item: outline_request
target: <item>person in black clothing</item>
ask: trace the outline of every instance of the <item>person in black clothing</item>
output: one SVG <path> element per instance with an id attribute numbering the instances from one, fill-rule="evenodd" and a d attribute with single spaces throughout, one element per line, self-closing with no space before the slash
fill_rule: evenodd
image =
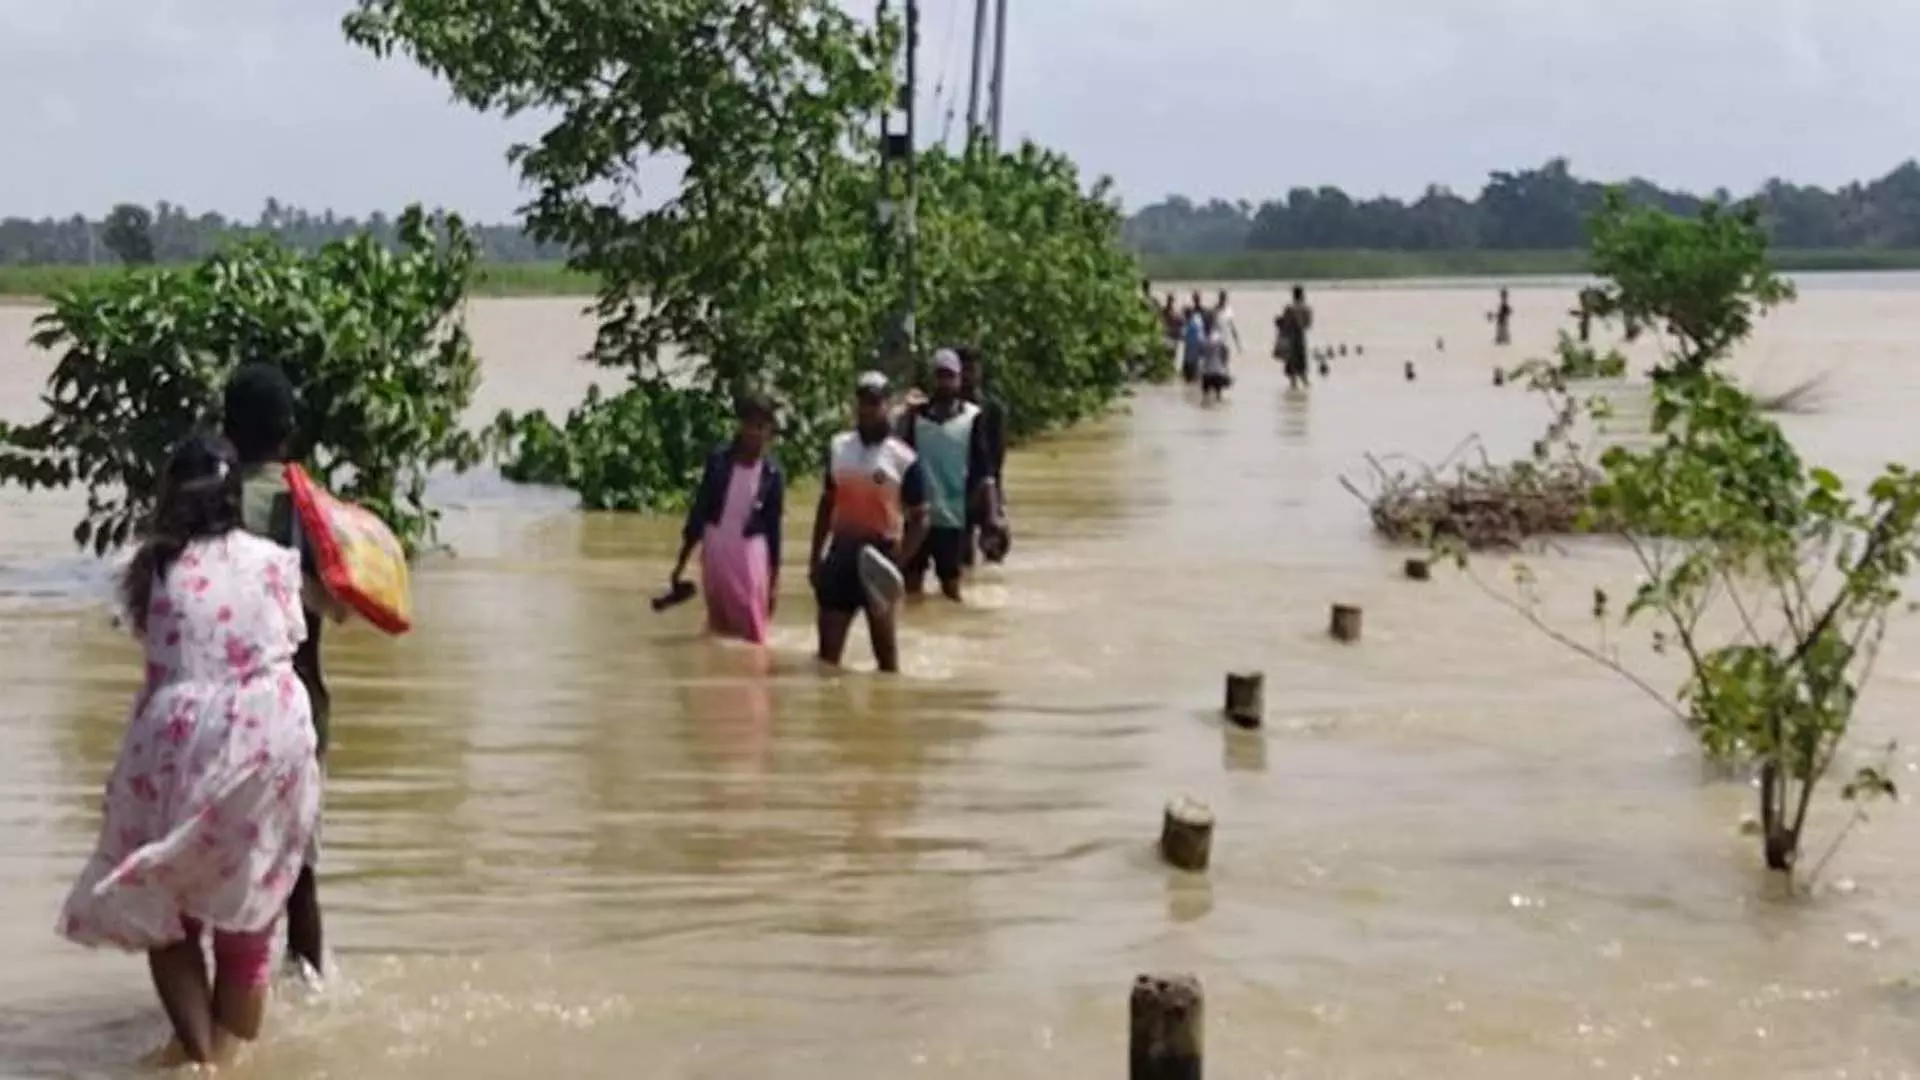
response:
<path id="1" fill-rule="evenodd" d="M 985 360 L 978 346 L 966 345 L 958 349 L 961 362 L 961 394 L 982 411 L 976 423 L 980 430 L 990 468 L 987 477 L 994 486 L 983 501 L 968 500 L 967 542 L 963 546 L 964 563 L 970 567 L 976 564 L 976 549 L 983 549 L 992 563 L 1004 559 L 1010 532 L 1005 522 L 1003 473 L 1006 453 L 1006 422 L 1004 404 L 983 390 Z"/>
<path id="2" fill-rule="evenodd" d="M 1308 335 L 1312 328 L 1312 311 L 1302 286 L 1295 285 L 1292 290 L 1292 301 L 1275 321 L 1276 335 L 1275 356 L 1282 360 L 1290 388 L 1305 387 L 1309 382 L 1309 370 Z"/>
<path id="3" fill-rule="evenodd" d="M 321 637 L 326 615 L 342 618 L 345 612 L 318 582 L 318 564 L 299 528 L 284 473 L 296 417 L 294 390 L 283 370 L 273 364 L 255 362 L 236 369 L 224 390 L 223 433 L 237 450 L 241 479 L 242 523 L 248 531 L 299 551 L 307 579 L 301 600 L 308 634 L 295 653 L 292 666 L 309 695 L 316 738 L 316 755 L 324 769 L 330 726 L 330 697 L 321 669 Z M 289 959 L 305 965 L 315 978 L 324 974 L 324 934 L 315 873 L 319 847 L 318 824 L 287 906 L 287 952 Z"/>

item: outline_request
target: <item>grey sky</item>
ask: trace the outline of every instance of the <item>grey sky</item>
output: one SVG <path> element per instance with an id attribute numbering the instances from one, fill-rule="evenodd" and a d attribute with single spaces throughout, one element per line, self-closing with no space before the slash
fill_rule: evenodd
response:
<path id="1" fill-rule="evenodd" d="M 1337 184 L 1356 194 L 1417 192 L 1429 181 L 1475 190 L 1489 169 L 1525 166 L 1565 153 L 1580 173 L 1611 178 L 1636 173 L 1670 184 L 1745 189 L 1771 174 L 1830 184 L 1879 174 L 1920 149 L 1920 70 L 1907 55 L 1920 34 L 1920 5 L 1896 0 L 1280 0 L 1011 0 L 1007 124 L 1115 177 L 1130 206 L 1174 192 L 1260 199 L 1298 185 Z M 0 0 L 0 216 L 97 213 L 116 200 L 160 200 L 251 216 L 269 194 L 296 205 L 358 213 L 419 199 L 492 220 L 508 216 L 521 197 L 502 151 L 531 128 L 469 113 L 403 59 L 381 63 L 344 43 L 337 26 L 349 0 Z M 970 0 L 923 0 L 927 79 L 945 75 L 962 114 Z"/>

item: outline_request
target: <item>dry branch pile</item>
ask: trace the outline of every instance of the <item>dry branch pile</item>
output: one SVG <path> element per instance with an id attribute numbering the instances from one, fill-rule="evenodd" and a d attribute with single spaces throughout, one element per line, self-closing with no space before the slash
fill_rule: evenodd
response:
<path id="1" fill-rule="evenodd" d="M 1480 451 L 1478 464 L 1456 463 L 1460 449 L 1437 467 L 1408 462 L 1393 469 L 1371 454 L 1366 459 L 1373 472 L 1372 491 L 1364 491 L 1343 476 L 1342 485 L 1367 504 L 1376 530 L 1392 541 L 1425 544 L 1440 540 L 1452 540 L 1472 550 L 1514 548 L 1533 538 L 1580 532 L 1578 519 L 1600 474 L 1594 467 L 1570 460 L 1520 461 L 1496 466 Z M 1461 448 L 1479 450 L 1478 440 L 1471 440 Z"/>

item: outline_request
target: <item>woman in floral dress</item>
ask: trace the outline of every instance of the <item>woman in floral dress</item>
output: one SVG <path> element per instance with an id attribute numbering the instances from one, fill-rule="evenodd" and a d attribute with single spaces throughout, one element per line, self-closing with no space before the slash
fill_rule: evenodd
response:
<path id="1" fill-rule="evenodd" d="M 158 1056 L 162 1063 L 206 1062 L 224 1054 L 233 1041 L 257 1038 L 264 1013 L 273 931 L 296 877 L 318 812 L 319 784 L 308 698 L 291 665 L 305 630 L 297 554 L 241 530 L 240 471 L 235 451 L 224 439 L 200 435 L 182 445 L 167 464 L 149 533 L 127 569 L 122 588 L 129 621 L 145 645 L 145 679 L 106 790 L 99 843 L 65 903 L 59 930 L 75 943 L 147 952 L 153 982 L 174 1030 L 175 1042 Z M 211 930 L 215 969 L 210 979 L 200 941 Z"/>

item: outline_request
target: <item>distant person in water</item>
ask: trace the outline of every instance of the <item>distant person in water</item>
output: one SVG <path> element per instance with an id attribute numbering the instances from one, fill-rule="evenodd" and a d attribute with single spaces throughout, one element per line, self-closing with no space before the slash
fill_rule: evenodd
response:
<path id="1" fill-rule="evenodd" d="M 1219 291 L 1213 312 L 1216 327 L 1235 353 L 1243 351 L 1243 345 L 1230 304 L 1228 291 L 1224 290 Z"/>
<path id="2" fill-rule="evenodd" d="M 1309 360 L 1308 343 L 1314 314 L 1302 286 L 1296 284 L 1292 289 L 1291 301 L 1276 320 L 1276 354 L 1282 359 L 1290 388 L 1302 388 L 1309 384 Z"/>
<path id="3" fill-rule="evenodd" d="M 1208 312 L 1203 306 L 1196 306 L 1190 309 L 1185 317 L 1181 363 L 1181 374 L 1184 381 L 1191 384 L 1198 380 L 1200 363 L 1206 340 Z"/>
<path id="4" fill-rule="evenodd" d="M 1586 344 L 1590 342 L 1592 322 L 1601 303 L 1601 295 L 1599 290 L 1589 287 L 1578 290 L 1576 307 L 1569 312 L 1577 321 L 1577 332 L 1579 343 Z"/>
<path id="5" fill-rule="evenodd" d="M 1495 346 L 1505 346 L 1511 343 L 1511 321 L 1513 309 L 1510 303 L 1508 289 L 1502 288 L 1499 292 L 1497 309 L 1488 315 L 1495 325 Z"/>
<path id="6" fill-rule="evenodd" d="M 1159 313 L 1167 349 L 1177 363 L 1181 346 L 1185 321 L 1179 307 L 1177 297 L 1171 292 L 1167 294 Z"/>
<path id="7" fill-rule="evenodd" d="M 1208 331 L 1203 347 L 1200 369 L 1201 402 L 1223 400 L 1225 390 L 1231 385 L 1230 366 L 1230 347 L 1222 330 L 1218 316 L 1214 315 L 1208 319 Z"/>
<path id="8" fill-rule="evenodd" d="M 877 664 L 882 672 L 898 672 L 897 604 L 869 589 L 862 567 L 862 553 L 869 549 L 896 568 L 916 556 L 926 533 L 928 516 L 925 472 L 912 448 L 896 437 L 888 414 L 889 385 L 884 375 L 871 370 L 858 378 L 855 393 L 855 428 L 832 438 L 813 526 L 808 563 L 809 577 L 818 605 L 818 655 L 825 664 L 840 665 L 853 618 L 864 611 Z"/>
<path id="9" fill-rule="evenodd" d="M 990 562 L 997 563 L 1004 559 L 1009 546 L 1010 526 L 1005 507 L 1004 468 L 1007 451 L 1007 426 L 1005 405 L 985 388 L 985 357 L 977 346 L 967 345 L 958 350 L 961 363 L 961 394 L 981 411 L 976 422 L 987 445 L 990 488 L 984 488 L 978 501 L 969 500 L 968 536 L 963 551 L 965 565 L 973 567 L 977 550 Z"/>
<path id="10" fill-rule="evenodd" d="M 994 454 L 979 408 L 963 396 L 962 357 L 952 349 L 939 349 L 932 358 L 932 390 L 928 401 L 912 410 L 902 430 L 903 438 L 914 451 L 924 474 L 928 508 L 928 528 L 924 542 L 902 567 L 907 595 L 920 595 L 929 565 L 934 570 L 943 594 L 952 601 L 962 600 L 962 579 L 970 520 L 977 521 L 988 502 L 986 492 L 994 482 Z"/>
<path id="11" fill-rule="evenodd" d="M 682 547 L 669 579 L 678 589 L 696 546 L 702 553 L 702 578 L 710 631 L 716 635 L 764 645 L 777 602 L 784 507 L 784 479 L 778 464 L 768 455 L 776 427 L 776 409 L 770 397 L 753 394 L 741 400 L 736 409 L 737 427 L 733 439 L 715 448 L 708 457 L 684 524 Z"/>

